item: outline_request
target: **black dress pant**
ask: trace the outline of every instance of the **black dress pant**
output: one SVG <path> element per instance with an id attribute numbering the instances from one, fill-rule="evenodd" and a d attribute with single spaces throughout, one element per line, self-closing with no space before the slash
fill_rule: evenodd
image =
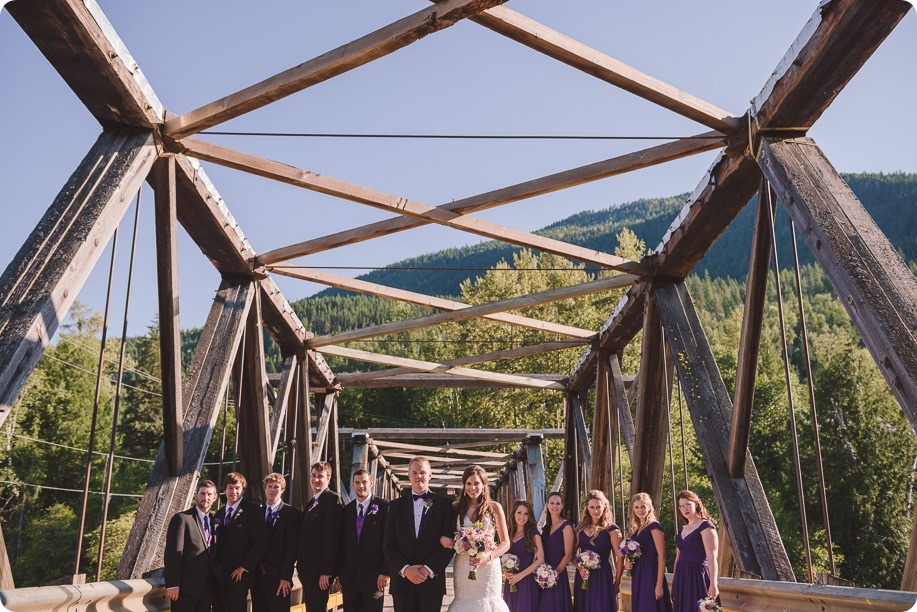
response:
<path id="1" fill-rule="evenodd" d="M 222 607 L 218 608 L 224 612 L 247 612 L 248 605 L 247 601 L 249 592 L 252 584 L 252 578 L 247 571 L 241 580 L 237 582 L 228 577 L 224 581 L 222 586 L 223 592 L 222 591 L 223 598 Z"/>
<path id="2" fill-rule="evenodd" d="M 392 594 L 394 607 L 394 612 L 440 612 L 442 608 L 442 603 L 443 595 L 430 593 L 412 589 L 405 593 Z"/>
<path id="3" fill-rule="evenodd" d="M 278 596 L 277 592 L 279 585 L 280 578 L 278 574 L 274 573 L 268 573 L 266 574 L 259 574 L 255 579 L 251 593 L 253 612 L 289 612 L 291 607 L 289 594 L 285 596 Z"/>
<path id="4" fill-rule="evenodd" d="M 306 579 L 302 581 L 303 593 L 303 600 L 305 604 L 307 612 L 326 612 L 330 591 L 319 588 L 318 577 Z"/>
<path id="5" fill-rule="evenodd" d="M 383 612 L 384 597 L 372 597 L 377 592 L 375 579 L 361 581 L 356 579 L 346 584 L 342 584 L 343 606 L 343 612 Z"/>

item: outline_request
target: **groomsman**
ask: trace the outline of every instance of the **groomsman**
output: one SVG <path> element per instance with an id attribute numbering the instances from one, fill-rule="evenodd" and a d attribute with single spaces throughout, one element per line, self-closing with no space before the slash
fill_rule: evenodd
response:
<path id="1" fill-rule="evenodd" d="M 263 519 L 260 506 L 242 498 L 247 485 L 246 477 L 236 472 L 230 472 L 224 479 L 224 491 L 227 504 L 215 518 L 219 525 L 216 556 L 220 569 L 225 612 L 246 612 L 248 594 L 253 584 L 255 574 L 259 569 L 260 563 L 268 545 L 270 534 Z"/>
<path id="2" fill-rule="evenodd" d="M 372 495 L 374 482 L 370 473 L 365 469 L 359 469 L 353 472 L 352 486 L 356 496 L 343 510 L 342 550 L 343 556 L 339 578 L 342 589 L 344 612 L 381 612 L 383 608 L 383 592 L 389 581 L 389 573 L 383 555 L 383 532 L 388 511 L 388 502 Z"/>
<path id="3" fill-rule="evenodd" d="M 304 600 L 307 612 L 325 612 L 329 596 L 329 591 L 338 561 L 342 515 L 342 503 L 340 497 L 328 488 L 332 475 L 331 465 L 323 460 L 312 465 L 310 479 L 313 492 L 313 496 L 304 510 L 299 537 L 297 559 L 297 571 L 303 587 Z"/>
<path id="4" fill-rule="evenodd" d="M 297 549 L 298 535 L 301 517 L 300 512 L 280 499 L 286 485 L 285 477 L 278 473 L 270 473 L 262 481 L 266 502 L 263 511 L 264 520 L 270 535 L 267 550 L 261 561 L 252 589 L 252 612 L 288 612 L 290 608 L 290 594 Z"/>
<path id="5" fill-rule="evenodd" d="M 384 534 L 384 552 L 387 564 L 392 570 L 391 591 L 395 612 L 440 612 L 446 591 L 445 570 L 454 553 L 452 549 L 444 548 L 439 541 L 441 537 L 453 538 L 455 533 L 455 516 L 451 500 L 447 497 L 431 493 L 428 487 L 432 472 L 429 461 L 423 457 L 414 457 L 409 464 L 410 493 L 391 502 Z"/>
<path id="6" fill-rule="evenodd" d="M 174 515 L 168 525 L 166 546 L 164 551 L 165 583 L 172 610 L 186 612 L 209 612 L 219 596 L 219 587 L 217 573 L 211 562 L 211 554 L 215 540 L 215 531 L 210 509 L 218 494 L 216 485 L 207 479 L 198 484 L 194 507 Z"/>

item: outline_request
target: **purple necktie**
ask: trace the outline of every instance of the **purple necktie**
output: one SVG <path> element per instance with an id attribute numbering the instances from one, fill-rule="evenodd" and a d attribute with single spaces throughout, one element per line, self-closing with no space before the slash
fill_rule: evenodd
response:
<path id="1" fill-rule="evenodd" d="M 209 516 L 204 514 L 203 519 L 203 529 L 205 537 L 205 545 L 208 550 L 210 549 L 212 539 L 209 522 Z"/>
<path id="2" fill-rule="evenodd" d="M 359 541 L 364 521 L 363 507 L 361 503 L 358 507 L 359 508 L 356 523 L 356 530 L 357 538 Z"/>
<path id="3" fill-rule="evenodd" d="M 225 520 L 225 524 L 228 526 L 232 521 L 233 514 L 233 510 L 231 506 L 228 506 L 226 509 Z"/>

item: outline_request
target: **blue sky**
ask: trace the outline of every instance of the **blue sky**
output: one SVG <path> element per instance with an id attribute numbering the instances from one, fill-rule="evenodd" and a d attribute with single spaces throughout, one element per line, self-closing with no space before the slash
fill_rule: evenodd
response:
<path id="1" fill-rule="evenodd" d="M 707 129 L 519 45 L 469 21 L 430 36 L 394 54 L 220 126 L 225 130 L 372 133 L 539 134 L 678 136 L 697 134 Z M 279 72 L 427 6 L 423 0 L 241 3 L 211 0 L 99 1 L 166 108 L 180 114 Z M 817 6 L 815 2 L 725 0 L 617 2 L 606 0 L 513 0 L 507 6 L 731 112 L 741 116 Z M 463 141 L 347 140 L 201 136 L 211 141 L 433 205 L 658 144 L 654 141 Z M 0 210 L 0 261 L 7 265 L 98 134 L 100 127 L 8 15 L 0 9 Z M 840 171 L 917 172 L 917 124 L 912 116 L 917 84 L 912 66 L 917 54 L 917 18 L 912 10 L 810 132 Z M 389 216 L 376 210 L 205 164 L 207 171 L 258 253 Z M 666 196 L 692 191 L 715 156 L 711 153 L 479 213 L 478 217 L 530 231 L 579 211 L 602 208 L 644 197 Z M 478 243 L 478 237 L 442 227 L 425 227 L 298 260 L 301 265 L 376 266 L 447 247 Z M 182 327 L 201 326 L 220 278 L 184 234 L 179 245 Z M 141 334 L 156 314 L 152 193 L 145 188 L 129 331 Z M 132 209 L 122 225 L 112 329 L 119 329 Z M 78 299 L 101 310 L 108 261 L 106 252 Z M 277 279 L 291 302 L 322 288 L 305 282 Z"/>

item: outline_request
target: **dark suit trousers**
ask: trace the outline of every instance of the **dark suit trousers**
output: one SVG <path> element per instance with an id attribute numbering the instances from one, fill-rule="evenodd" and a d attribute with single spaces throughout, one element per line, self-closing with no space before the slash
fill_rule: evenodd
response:
<path id="1" fill-rule="evenodd" d="M 283 596 L 277 596 L 277 592 L 279 584 L 279 577 L 276 573 L 261 574 L 259 573 L 254 582 L 251 594 L 252 600 L 252 612 L 289 612 L 291 607 L 289 595 Z"/>
<path id="2" fill-rule="evenodd" d="M 209 612 L 213 609 L 220 610 L 219 602 L 215 598 L 215 594 L 219 593 L 217 579 L 211 575 L 207 579 L 207 584 L 197 599 L 193 599 L 180 590 L 178 600 L 171 603 L 170 609 L 174 612 Z"/>
<path id="3" fill-rule="evenodd" d="M 225 612 L 247 612 L 248 604 L 247 605 L 248 594 L 253 582 L 250 573 L 245 572 L 241 581 L 236 582 L 227 577 L 223 585 L 223 605 L 221 610 Z"/>
<path id="4" fill-rule="evenodd" d="M 373 595 L 376 591 L 374 583 L 369 590 L 369 585 L 364 582 L 354 580 L 346 586 L 342 584 L 343 606 L 343 612 L 382 612 L 383 609 L 384 597 L 373 598 Z"/>
<path id="5" fill-rule="evenodd" d="M 306 612 L 326 612 L 330 590 L 323 590 L 318 586 L 319 578 L 317 576 L 303 580 L 303 576 L 300 576 L 303 588 L 303 600 L 306 606 Z"/>
<path id="6" fill-rule="evenodd" d="M 415 589 L 410 589 L 407 593 L 393 594 L 393 602 L 395 612 L 440 612 L 442 608 L 442 603 L 443 595 L 421 592 Z"/>

